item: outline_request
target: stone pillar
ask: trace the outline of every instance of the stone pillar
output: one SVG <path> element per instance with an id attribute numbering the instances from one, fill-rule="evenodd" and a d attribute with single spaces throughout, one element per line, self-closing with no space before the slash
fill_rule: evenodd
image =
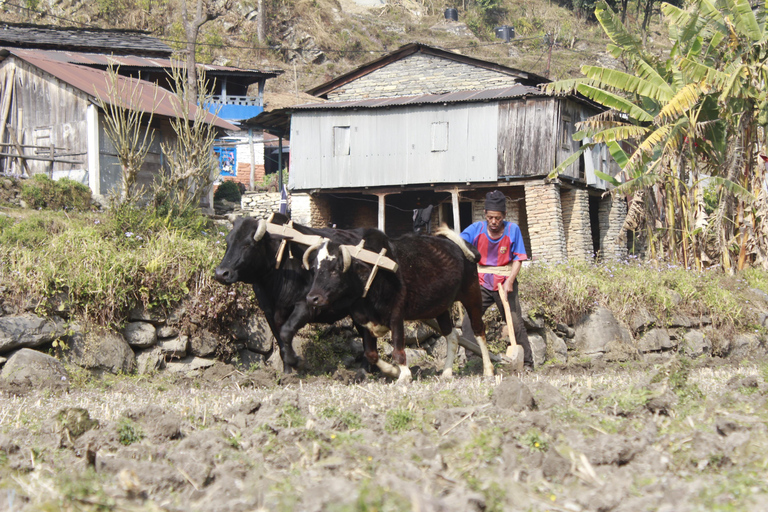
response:
<path id="1" fill-rule="evenodd" d="M 304 225 L 310 225 L 311 219 L 311 198 L 309 194 L 304 193 L 290 194 L 291 204 L 291 217 L 294 222 Z"/>
<path id="2" fill-rule="evenodd" d="M 599 208 L 600 250 L 600 257 L 606 260 L 612 260 L 623 259 L 627 257 L 626 234 L 622 234 L 621 230 L 627 214 L 627 205 L 626 200 L 622 197 L 615 197 L 609 194 L 601 200 Z"/>
<path id="3" fill-rule="evenodd" d="M 593 250 L 589 209 L 589 197 L 586 190 L 574 189 L 561 189 L 561 204 L 566 245 L 568 259 L 590 260 L 592 256 Z"/>
<path id="4" fill-rule="evenodd" d="M 329 227 L 331 220 L 331 209 L 329 201 L 325 197 L 317 196 L 310 196 L 310 218 L 309 227 L 318 228 Z"/>
<path id="5" fill-rule="evenodd" d="M 538 181 L 525 184 L 525 197 L 529 236 L 531 243 L 528 256 L 540 260 L 555 262 L 566 260 L 566 243 L 561 206 L 559 185 Z"/>

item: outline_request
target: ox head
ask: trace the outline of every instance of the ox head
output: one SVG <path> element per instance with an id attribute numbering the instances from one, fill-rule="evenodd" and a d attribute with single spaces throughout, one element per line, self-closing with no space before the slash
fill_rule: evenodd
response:
<path id="1" fill-rule="evenodd" d="M 215 271 L 215 279 L 221 283 L 228 285 L 239 281 L 251 283 L 258 272 L 264 271 L 270 263 L 267 256 L 265 235 L 267 226 L 265 220 L 246 217 L 235 218 L 233 227 L 226 237 L 227 248 L 225 255 Z"/>
<path id="2" fill-rule="evenodd" d="M 314 308 L 325 308 L 331 305 L 341 297 L 348 293 L 354 281 L 349 274 L 352 261 L 351 255 L 346 247 L 326 240 L 322 243 L 312 246 L 305 252 L 304 259 L 305 267 L 314 269 L 314 279 L 312 287 L 307 295 L 307 303 Z"/>

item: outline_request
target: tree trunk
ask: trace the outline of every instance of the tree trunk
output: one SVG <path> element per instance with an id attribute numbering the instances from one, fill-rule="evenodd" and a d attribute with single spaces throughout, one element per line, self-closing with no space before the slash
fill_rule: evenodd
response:
<path id="1" fill-rule="evenodd" d="M 183 0 L 181 5 L 182 11 L 182 21 L 186 39 L 186 66 L 188 87 L 187 90 L 189 97 L 185 98 L 186 100 L 196 104 L 198 95 L 197 86 L 196 55 L 196 47 L 200 29 L 204 24 L 213 19 L 213 15 L 203 10 L 203 0 L 197 0 L 196 9 L 194 18 L 190 19 L 187 6 L 187 1 Z"/>
<path id="2" fill-rule="evenodd" d="M 263 44 L 265 42 L 266 22 L 266 18 L 264 10 L 264 0 L 258 0 L 257 28 L 257 35 L 259 44 Z"/>

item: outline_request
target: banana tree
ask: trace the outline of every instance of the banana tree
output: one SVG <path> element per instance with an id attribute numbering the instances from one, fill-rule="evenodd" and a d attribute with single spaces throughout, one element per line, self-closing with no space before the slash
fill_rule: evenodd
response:
<path id="1" fill-rule="evenodd" d="M 700 268 L 711 232 L 706 230 L 702 189 L 714 176 L 728 197 L 752 197 L 729 175 L 722 176 L 723 161 L 727 160 L 727 121 L 721 117 L 721 104 L 716 98 L 718 90 L 712 82 L 701 78 L 702 70 L 696 76 L 689 64 L 704 55 L 715 55 L 713 49 L 700 43 L 706 39 L 717 43 L 720 37 L 716 25 L 704 19 L 686 19 L 670 32 L 677 38 L 670 57 L 663 62 L 645 51 L 639 41 L 626 31 L 613 11 L 604 3 L 596 7 L 596 16 L 611 41 L 607 48 L 615 57 L 624 59 L 632 73 L 592 66 L 582 67 L 584 78 L 549 83 L 545 90 L 553 94 L 578 92 L 610 110 L 580 123 L 576 137 L 587 142 L 582 147 L 582 152 L 595 144 L 605 143 L 622 170 L 623 181 L 603 175 L 599 176 L 615 185 L 612 193 L 633 195 L 624 229 L 634 229 L 645 224 L 651 254 Z M 577 154 L 552 171 L 553 177 L 581 155 Z M 704 10 L 702 16 L 716 19 L 715 12 Z M 725 250 L 723 262 L 726 266 L 731 262 Z"/>

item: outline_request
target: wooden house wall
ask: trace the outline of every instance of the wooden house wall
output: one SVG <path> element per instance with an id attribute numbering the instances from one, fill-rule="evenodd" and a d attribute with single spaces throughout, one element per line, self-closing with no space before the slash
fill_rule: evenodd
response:
<path id="1" fill-rule="evenodd" d="M 16 76 L 9 122 L 15 129 L 22 144 L 33 145 L 46 145 L 53 144 L 68 156 L 61 157 L 70 160 L 81 160 L 80 164 L 63 163 L 55 162 L 52 169 L 50 162 L 27 160 L 31 173 L 47 172 L 62 173 L 72 173 L 82 175 L 87 185 L 86 161 L 87 145 L 87 131 L 86 112 L 89 102 L 86 95 L 36 68 L 18 59 L 12 57 L 6 59 L 0 69 L 0 83 L 5 83 L 5 75 L 14 66 Z M 26 149 L 24 153 L 32 155 L 35 150 Z"/>
<path id="2" fill-rule="evenodd" d="M 160 121 L 154 120 L 153 125 L 154 138 L 137 178 L 137 186 L 144 187 L 144 191 L 149 191 L 152 186 L 155 177 L 163 166 L 162 143 L 166 143 L 176 137 L 167 119 Z M 121 178 L 122 170 L 115 149 L 104 128 L 104 117 L 100 114 L 99 123 L 100 194 L 105 195 L 118 190 L 121 184 Z"/>
<path id="3" fill-rule="evenodd" d="M 557 133 L 557 98 L 530 98 L 501 102 L 498 106 L 498 177 L 513 176 L 535 176 L 546 175 L 554 168 L 555 156 L 555 148 L 553 142 Z"/>

